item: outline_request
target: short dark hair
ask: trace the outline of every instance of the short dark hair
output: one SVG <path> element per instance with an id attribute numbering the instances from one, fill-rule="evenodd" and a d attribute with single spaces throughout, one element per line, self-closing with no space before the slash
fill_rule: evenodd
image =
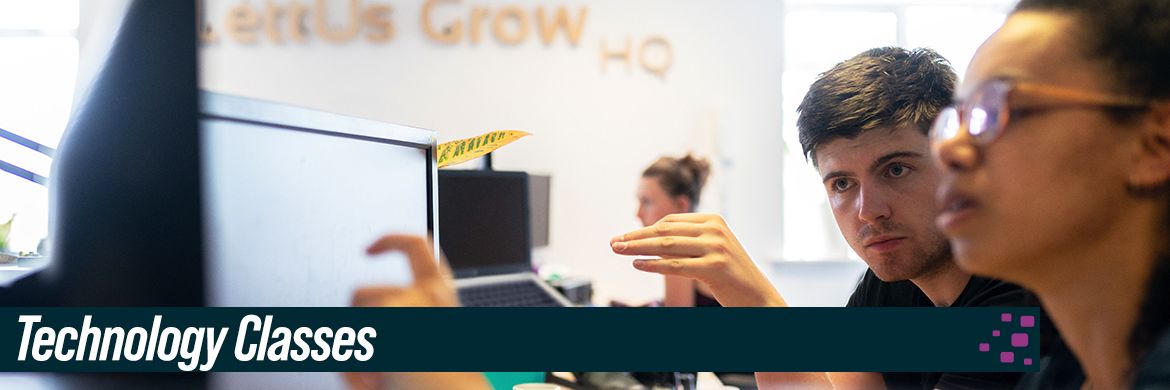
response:
<path id="1" fill-rule="evenodd" d="M 882 47 L 868 50 L 836 65 L 818 77 L 805 96 L 797 111 L 799 115 L 797 122 L 799 138 L 805 157 L 816 165 L 815 149 L 823 143 L 840 138 L 854 139 L 864 132 L 878 128 L 891 128 L 908 124 L 915 126 L 924 134 L 928 133 L 931 123 L 944 106 L 950 104 L 957 81 L 955 71 L 947 60 L 933 50 L 926 48 L 909 50 L 896 47 Z"/>
<path id="2" fill-rule="evenodd" d="M 706 182 L 710 172 L 710 163 L 705 159 L 696 158 L 689 153 L 682 158 L 662 157 L 643 172 L 643 177 L 652 178 L 657 178 L 659 184 L 670 197 L 686 196 L 690 202 L 690 212 L 694 212 L 699 202 L 702 189 Z"/>

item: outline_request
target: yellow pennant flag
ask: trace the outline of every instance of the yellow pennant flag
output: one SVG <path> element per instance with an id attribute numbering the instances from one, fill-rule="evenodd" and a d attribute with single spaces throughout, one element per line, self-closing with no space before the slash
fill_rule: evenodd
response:
<path id="1" fill-rule="evenodd" d="M 520 138 L 532 134 L 522 131 L 495 131 L 476 137 L 448 142 L 438 145 L 438 167 L 441 168 L 465 162 L 488 153 Z"/>

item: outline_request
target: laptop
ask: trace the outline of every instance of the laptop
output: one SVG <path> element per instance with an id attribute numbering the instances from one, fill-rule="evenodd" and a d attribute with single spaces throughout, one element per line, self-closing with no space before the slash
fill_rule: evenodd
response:
<path id="1" fill-rule="evenodd" d="M 439 170 L 438 185 L 439 243 L 452 269 L 460 302 L 464 307 L 557 307 L 572 306 L 569 301 L 532 272 L 531 259 L 531 228 L 528 185 L 528 175 L 522 172 L 450 170 Z"/>

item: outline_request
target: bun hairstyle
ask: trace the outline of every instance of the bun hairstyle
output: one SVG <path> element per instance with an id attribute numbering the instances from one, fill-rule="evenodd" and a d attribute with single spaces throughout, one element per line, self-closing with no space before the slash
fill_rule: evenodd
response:
<path id="1" fill-rule="evenodd" d="M 662 157 L 643 172 L 642 177 L 647 178 L 657 178 L 660 186 L 670 197 L 685 196 L 690 200 L 690 212 L 694 212 L 699 202 L 702 189 L 710 173 L 710 163 L 705 159 L 696 158 L 689 153 L 682 158 Z"/>

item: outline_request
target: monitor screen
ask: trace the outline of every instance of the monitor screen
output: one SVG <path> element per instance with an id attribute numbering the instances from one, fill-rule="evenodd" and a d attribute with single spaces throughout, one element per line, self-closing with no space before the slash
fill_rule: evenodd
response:
<path id="1" fill-rule="evenodd" d="M 409 265 L 400 253 L 371 258 L 364 250 L 378 238 L 389 233 L 427 234 L 433 227 L 433 132 L 230 96 L 206 93 L 202 101 L 201 142 L 204 202 L 205 271 L 209 306 L 347 306 L 356 287 L 371 285 L 405 285 L 411 281 Z"/>
<path id="2" fill-rule="evenodd" d="M 439 220 L 442 227 L 441 246 L 456 277 L 481 276 L 530 270 L 531 245 L 528 190 L 528 175 L 522 172 L 439 170 Z"/>

